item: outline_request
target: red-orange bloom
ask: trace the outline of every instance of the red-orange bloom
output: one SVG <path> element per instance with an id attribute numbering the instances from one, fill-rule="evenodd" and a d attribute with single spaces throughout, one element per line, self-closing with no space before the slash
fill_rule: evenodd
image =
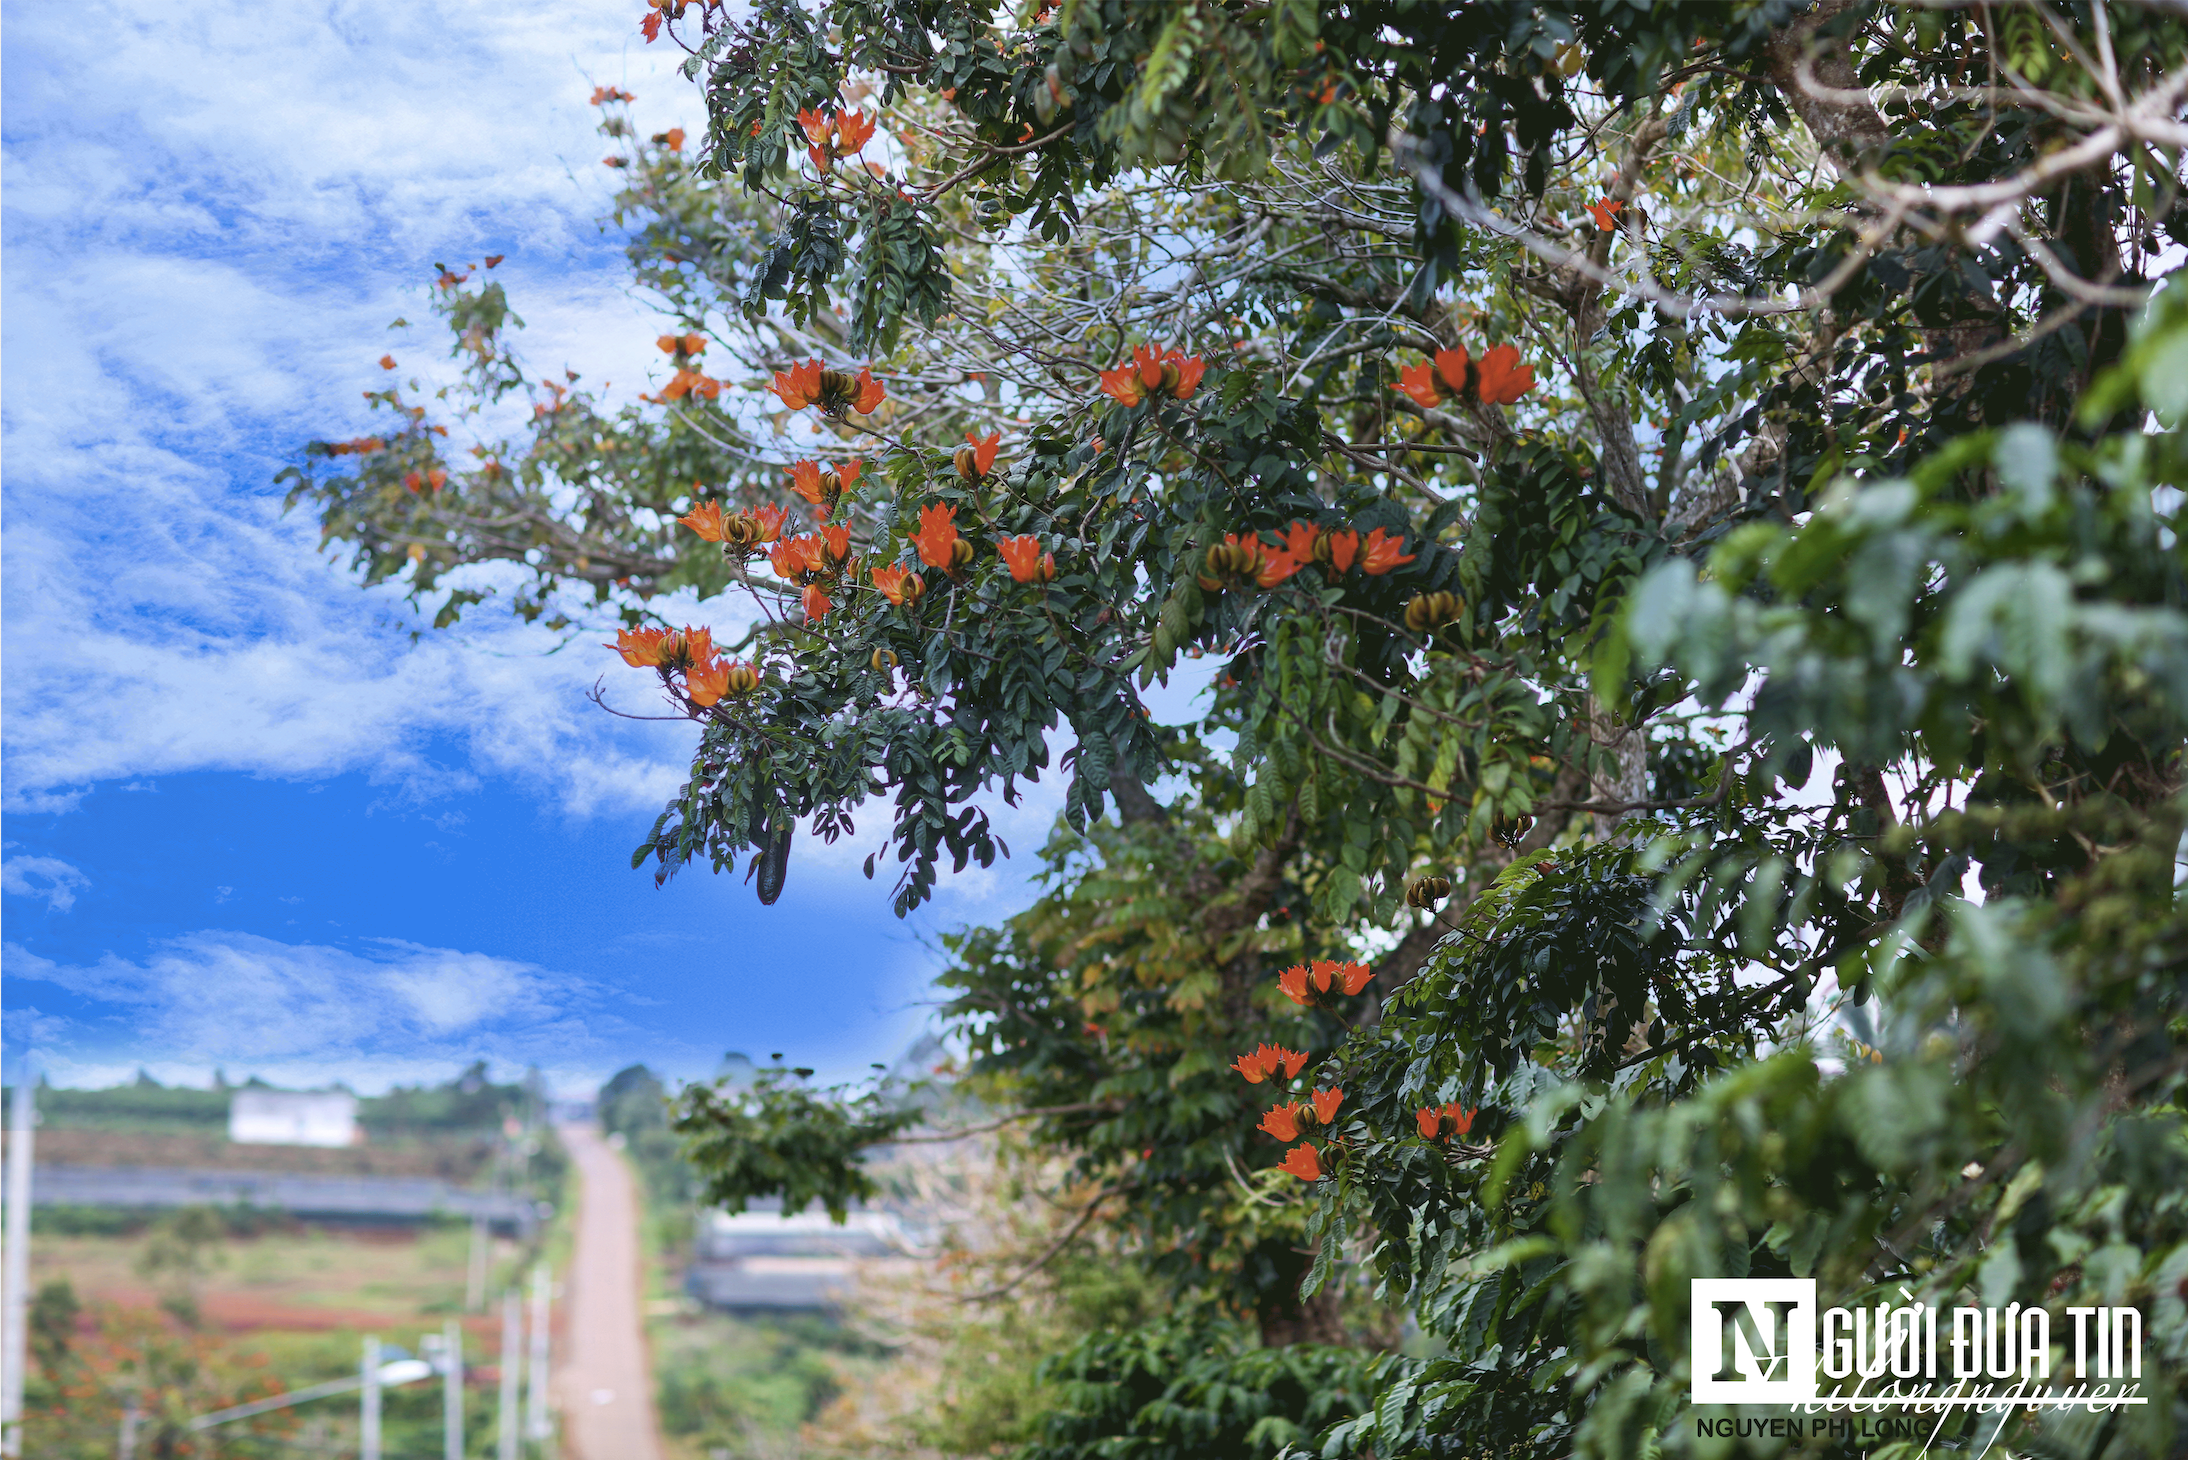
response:
<path id="1" fill-rule="evenodd" d="M 1145 397 L 1146 393 L 1140 382 L 1139 373 L 1131 364 L 1125 364 L 1110 370 L 1099 372 L 1100 386 L 1102 390 L 1123 405 L 1129 407 L 1138 405 Z"/>
<path id="2" fill-rule="evenodd" d="M 702 707 L 710 707 L 726 693 L 728 685 L 729 665 L 725 662 L 713 662 L 702 665 L 695 665 L 686 673 L 686 694 L 696 704 Z"/>
<path id="3" fill-rule="evenodd" d="M 1232 1065 L 1250 1083 L 1260 1083 L 1281 1070 L 1287 1080 L 1295 1077 L 1308 1058 L 1305 1052 L 1287 1050 L 1264 1042 L 1251 1053 L 1238 1057 Z"/>
<path id="4" fill-rule="evenodd" d="M 831 129 L 828 114 L 819 109 L 808 108 L 799 110 L 795 119 L 812 145 L 825 146 L 830 139 Z"/>
<path id="5" fill-rule="evenodd" d="M 976 476 L 986 476 L 991 469 L 999 450 L 1000 432 L 992 433 L 985 438 L 978 437 L 969 430 L 965 438 L 973 446 L 972 459 Z"/>
<path id="6" fill-rule="evenodd" d="M 1478 1112 L 1453 1102 L 1440 1107 L 1423 1107 L 1416 1111 L 1416 1122 L 1423 1139 L 1436 1140 L 1469 1133 Z"/>
<path id="7" fill-rule="evenodd" d="M 1282 551 L 1268 551 L 1264 556 L 1256 573 L 1256 582 L 1264 589 L 1273 588 L 1293 575 L 1303 566 L 1303 562 Z"/>
<path id="8" fill-rule="evenodd" d="M 1440 1112 L 1432 1107 L 1423 1107 L 1416 1111 L 1417 1126 L 1422 1139 L 1435 1140 L 1441 1127 Z"/>
<path id="9" fill-rule="evenodd" d="M 1307 983 L 1309 970 L 1306 965 L 1296 965 L 1282 971 L 1278 977 L 1279 989 L 1294 1002 L 1302 1006 L 1310 1006 L 1313 1001 Z"/>
<path id="10" fill-rule="evenodd" d="M 802 605 L 805 617 L 808 622 L 815 621 L 825 616 L 833 607 L 832 600 L 818 584 L 806 586 L 802 598 Z"/>
<path id="11" fill-rule="evenodd" d="M 857 378 L 857 391 L 854 402 L 856 410 L 861 414 L 870 414 L 881 404 L 885 397 L 884 387 L 871 376 L 870 368 L 862 367 Z"/>
<path id="12" fill-rule="evenodd" d="M 809 571 L 816 571 L 824 565 L 820 556 L 821 546 L 819 537 L 808 535 L 777 542 L 769 551 L 770 562 L 775 572 L 786 580 L 795 581 Z"/>
<path id="13" fill-rule="evenodd" d="M 1312 561 L 1314 553 L 1314 545 L 1321 531 L 1317 526 L 1294 520 L 1283 534 L 1282 548 L 1288 555 L 1302 565 Z"/>
<path id="14" fill-rule="evenodd" d="M 1172 396 L 1179 401 L 1189 400 L 1196 391 L 1205 371 L 1207 362 L 1199 357 L 1184 357 L 1174 350 L 1170 353 L 1178 368 L 1178 377 L 1172 388 Z"/>
<path id="15" fill-rule="evenodd" d="M 1400 369 L 1400 389 L 1426 411 L 1443 405 L 1445 397 L 1435 376 L 1432 364 L 1426 360 Z"/>
<path id="16" fill-rule="evenodd" d="M 1347 996 L 1355 996 L 1362 992 L 1373 977 L 1372 969 L 1364 963 L 1351 962 L 1337 965 L 1336 971 L 1343 991 Z"/>
<path id="17" fill-rule="evenodd" d="M 923 508 L 920 517 L 920 529 L 912 539 L 922 561 L 931 567 L 953 570 L 955 565 L 955 545 L 959 536 L 953 522 L 957 508 L 936 502 Z"/>
<path id="18" fill-rule="evenodd" d="M 840 464 L 837 469 L 842 486 L 846 491 L 850 490 L 858 480 L 863 470 L 863 458 L 852 458 Z"/>
<path id="19" fill-rule="evenodd" d="M 1383 528 L 1376 528 L 1369 533 L 1364 546 L 1362 569 L 1371 576 L 1380 576 L 1416 559 L 1417 554 L 1402 554 L 1403 536 L 1388 536 Z"/>
<path id="20" fill-rule="evenodd" d="M 1617 215 L 1623 210 L 1624 205 L 1621 201 L 1605 198 L 1586 206 L 1598 229 L 1608 232 L 1614 229 Z"/>
<path id="21" fill-rule="evenodd" d="M 662 135 L 661 140 L 671 152 L 680 152 L 686 136 L 683 128 L 673 127 Z"/>
<path id="22" fill-rule="evenodd" d="M 1044 555 L 1037 537 L 1029 535 L 998 540 L 997 549 L 1010 571 L 1014 581 L 1021 583 L 1053 577 L 1053 557 L 1046 557 L 1047 572 L 1044 576 Z"/>
<path id="23" fill-rule="evenodd" d="M 723 510 L 720 502 L 711 500 L 694 506 L 691 512 L 677 519 L 692 530 L 704 540 L 717 543 L 723 541 Z"/>
<path id="24" fill-rule="evenodd" d="M 672 662 L 684 665 L 709 662 L 714 654 L 710 628 L 693 628 L 687 627 L 679 634 L 673 635 L 670 656 Z"/>
<path id="25" fill-rule="evenodd" d="M 1293 1148 L 1278 1168 L 1302 1180 L 1313 1181 L 1322 1179 L 1324 1173 L 1317 1150 L 1311 1145 L 1302 1144 Z"/>
<path id="26" fill-rule="evenodd" d="M 872 136 L 875 128 L 873 120 L 866 118 L 860 111 L 853 111 L 837 117 L 835 122 L 836 146 L 839 155 L 848 156 L 858 153 Z"/>
<path id="27" fill-rule="evenodd" d="M 775 372 L 770 388 L 790 410 L 798 410 L 814 403 L 820 398 L 822 365 L 819 360 L 813 359 L 793 366 L 789 371 Z"/>
<path id="28" fill-rule="evenodd" d="M 901 565 L 892 564 L 874 569 L 872 576 L 874 585 L 888 600 L 893 606 L 902 606 L 906 600 L 906 581 L 910 574 L 909 570 Z"/>
<path id="29" fill-rule="evenodd" d="M 754 509 L 753 515 L 762 528 L 760 542 L 773 542 L 778 539 L 787 516 L 786 510 L 773 504 L 764 504 Z"/>
<path id="30" fill-rule="evenodd" d="M 1332 1123 L 1335 1115 L 1341 1104 L 1343 1096 L 1341 1089 L 1317 1090 L 1309 1098 L 1317 1122 L 1325 1126 Z"/>
<path id="31" fill-rule="evenodd" d="M 1479 391 L 1482 401 L 1498 404 L 1516 403 L 1535 383 L 1532 367 L 1521 362 L 1517 348 L 1508 343 L 1491 348 L 1481 360 L 1479 376 Z"/>
<path id="32" fill-rule="evenodd" d="M 1266 1112 L 1257 1127 L 1284 1144 L 1299 1140 L 1299 1117 L 1303 1108 L 1298 1104 L 1275 1107 Z"/>
<path id="33" fill-rule="evenodd" d="M 820 464 L 811 460 L 804 460 L 796 463 L 787 470 L 792 479 L 793 490 L 810 504 L 819 505 L 825 503 L 826 493 L 822 484 Z"/>
<path id="34" fill-rule="evenodd" d="M 1337 573 L 1348 572 L 1353 566 L 1360 542 L 1359 534 L 1353 530 L 1331 531 L 1327 536 L 1331 565 Z"/>
<path id="35" fill-rule="evenodd" d="M 1467 387 L 1469 378 L 1470 364 L 1468 352 L 1462 347 L 1437 351 L 1434 356 L 1435 372 L 1443 384 L 1454 394 L 1463 394 Z"/>
<path id="36" fill-rule="evenodd" d="M 616 643 L 604 646 L 616 649 L 630 667 L 653 667 L 661 665 L 665 660 L 670 641 L 675 637 L 671 631 L 654 628 L 619 630 Z"/>
<path id="37" fill-rule="evenodd" d="M 849 547 L 849 529 L 847 525 L 822 526 L 819 530 L 819 536 L 831 560 L 839 562 L 847 556 Z"/>

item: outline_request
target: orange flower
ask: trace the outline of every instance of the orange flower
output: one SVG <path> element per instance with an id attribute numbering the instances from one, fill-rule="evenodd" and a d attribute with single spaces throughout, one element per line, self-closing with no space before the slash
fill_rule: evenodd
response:
<path id="1" fill-rule="evenodd" d="M 1371 531 L 1366 539 L 1362 567 L 1370 576 L 1380 576 L 1416 559 L 1417 554 L 1402 554 L 1403 538 L 1388 536 L 1383 528 L 1376 528 Z"/>
<path id="2" fill-rule="evenodd" d="M 770 388 L 790 410 L 798 410 L 816 402 L 820 398 L 822 365 L 816 358 L 791 367 L 788 371 L 775 373 Z"/>
<path id="3" fill-rule="evenodd" d="M 1152 346 L 1137 346 L 1132 353 L 1133 363 L 1142 382 L 1150 391 L 1162 383 L 1162 353 Z"/>
<path id="4" fill-rule="evenodd" d="M 1296 965 L 1282 971 L 1278 977 L 1278 984 L 1281 991 L 1296 1004 L 1303 1006 L 1312 1006 L 1313 999 L 1308 987 L 1308 969 L 1306 965 Z"/>
<path id="5" fill-rule="evenodd" d="M 1317 1150 L 1311 1145 L 1302 1144 L 1293 1148 L 1278 1168 L 1302 1180 L 1313 1181 L 1322 1179 L 1324 1175 Z"/>
<path id="6" fill-rule="evenodd" d="M 822 469 L 816 461 L 803 460 L 786 469 L 792 478 L 793 490 L 810 504 L 819 505 L 824 503 L 827 495 L 822 482 Z"/>
<path id="7" fill-rule="evenodd" d="M 825 616 L 833 607 L 832 601 L 818 584 L 806 586 L 802 598 L 802 605 L 805 617 L 808 622 L 816 621 Z"/>
<path id="8" fill-rule="evenodd" d="M 830 559 L 839 562 L 847 556 L 849 545 L 849 530 L 848 525 L 823 526 L 819 530 L 819 535 Z"/>
<path id="9" fill-rule="evenodd" d="M 1440 1107 L 1423 1107 L 1416 1111 L 1417 1126 L 1423 1139 L 1436 1140 L 1465 1135 L 1469 1132 L 1478 1111 L 1465 1108 L 1454 1102 Z"/>
<path id="10" fill-rule="evenodd" d="M 724 662 L 713 662 L 702 665 L 695 665 L 686 673 L 686 694 L 693 702 L 703 708 L 712 706 L 727 692 L 729 665 Z"/>
<path id="11" fill-rule="evenodd" d="M 723 510 L 720 501 L 712 500 L 695 505 L 691 512 L 677 519 L 706 541 L 720 543 L 723 539 Z"/>
<path id="12" fill-rule="evenodd" d="M 1612 231 L 1616 225 L 1616 217 L 1623 210 L 1624 204 L 1620 201 L 1608 198 L 1587 205 L 1587 210 L 1598 228 L 1607 232 Z"/>
<path id="13" fill-rule="evenodd" d="M 1021 583 L 1037 580 L 1050 581 L 1054 574 L 1053 555 L 1043 554 L 1038 537 L 1030 535 L 998 540 L 997 550 L 1009 568 L 1014 581 Z"/>
<path id="14" fill-rule="evenodd" d="M 849 156 L 858 153 L 873 135 L 875 123 L 857 110 L 837 117 L 835 123 L 836 149 L 840 156 Z"/>
<path id="15" fill-rule="evenodd" d="M 1437 1138 L 1440 1127 L 1440 1114 L 1434 1107 L 1423 1107 L 1416 1111 L 1417 1126 L 1423 1139 L 1432 1140 Z"/>
<path id="16" fill-rule="evenodd" d="M 1404 367 L 1400 370 L 1400 390 L 1411 398 L 1424 410 L 1436 408 L 1443 404 L 1445 397 L 1434 376 L 1433 367 L 1430 362 L 1424 361 L 1417 364 Z"/>
<path id="17" fill-rule="evenodd" d="M 1146 393 L 1141 384 L 1139 372 L 1128 363 L 1106 371 L 1099 372 L 1100 388 L 1125 407 L 1134 407 L 1141 403 Z"/>
<path id="18" fill-rule="evenodd" d="M 684 143 L 686 135 L 683 129 L 679 127 L 670 129 L 662 135 L 662 140 L 671 152 L 680 152 Z"/>
<path id="19" fill-rule="evenodd" d="M 1312 561 L 1314 554 L 1314 545 L 1320 533 L 1319 527 L 1295 520 L 1284 532 L 1282 546 L 1285 553 L 1302 565 Z"/>
<path id="20" fill-rule="evenodd" d="M 1327 536 L 1331 566 L 1340 574 L 1351 570 L 1361 539 L 1356 531 L 1347 529 L 1340 531 L 1332 531 Z"/>
<path id="21" fill-rule="evenodd" d="M 769 551 L 770 564 L 777 575 L 789 581 L 795 581 L 818 564 L 809 561 L 807 547 L 818 540 L 807 537 L 799 537 L 776 543 Z"/>
<path id="22" fill-rule="evenodd" d="M 785 509 L 771 504 L 764 504 L 754 509 L 753 515 L 761 527 L 760 542 L 773 542 L 778 539 L 787 516 Z"/>
<path id="23" fill-rule="evenodd" d="M 965 438 L 971 445 L 971 463 L 974 469 L 972 473 L 973 477 L 985 477 L 991 469 L 999 450 L 1000 432 L 993 433 L 982 439 L 969 430 Z"/>
<path id="24" fill-rule="evenodd" d="M 1467 389 L 1471 369 L 1468 352 L 1462 347 L 1437 351 L 1434 356 L 1435 372 L 1443 384 L 1454 394 L 1463 394 Z"/>
<path id="25" fill-rule="evenodd" d="M 1256 581 L 1261 588 L 1268 589 L 1273 588 L 1297 572 L 1304 564 L 1287 553 L 1280 551 L 1271 551 L 1266 553 L 1256 574 Z"/>
<path id="26" fill-rule="evenodd" d="M 384 354 L 378 362 L 383 369 L 391 370 L 396 368 L 396 362 L 394 358 L 391 354 Z"/>
<path id="27" fill-rule="evenodd" d="M 796 120 L 811 144 L 815 146 L 824 146 L 829 142 L 831 133 L 830 119 L 823 110 L 809 108 L 800 110 L 796 115 Z"/>
<path id="28" fill-rule="evenodd" d="M 1508 343 L 1491 348 L 1482 358 L 1479 376 L 1479 391 L 1482 401 L 1498 404 L 1516 403 L 1535 383 L 1531 366 L 1521 362 L 1516 347 Z"/>
<path id="29" fill-rule="evenodd" d="M 1478 1112 L 1474 1109 L 1463 1108 L 1455 1102 L 1445 1105 L 1442 1113 L 1445 1120 L 1449 1122 L 1454 1135 L 1465 1135 L 1469 1133 Z"/>
<path id="30" fill-rule="evenodd" d="M 883 401 L 885 395 L 883 386 L 871 376 L 870 368 L 862 367 L 857 378 L 857 392 L 854 404 L 859 414 L 871 414 Z"/>
<path id="31" fill-rule="evenodd" d="M 1189 400 L 1196 391 L 1205 371 L 1206 363 L 1201 357 L 1184 357 L 1174 349 L 1171 353 L 1178 370 L 1177 378 L 1171 389 L 1172 396 L 1179 401 Z"/>
<path id="32" fill-rule="evenodd" d="M 1341 1089 L 1317 1090 L 1309 1098 L 1317 1122 L 1325 1126 L 1331 1124 L 1343 1098 Z"/>
<path id="33" fill-rule="evenodd" d="M 925 506 L 921 511 L 919 532 L 912 537 L 921 560 L 930 566 L 950 570 L 955 568 L 955 546 L 958 540 L 958 532 L 954 525 L 956 507 L 938 503 Z"/>
<path id="34" fill-rule="evenodd" d="M 445 486 L 447 479 L 447 472 L 443 469 L 437 467 L 429 470 L 426 474 L 426 480 L 432 489 L 437 492 Z"/>
<path id="35" fill-rule="evenodd" d="M 1287 1050 L 1264 1042 L 1254 1051 L 1235 1060 L 1233 1066 L 1250 1083 L 1260 1083 L 1281 1070 L 1287 1080 L 1295 1077 L 1308 1058 L 1305 1052 Z"/>
<path id="36" fill-rule="evenodd" d="M 901 565 L 892 564 L 874 569 L 872 576 L 874 585 L 888 600 L 893 606 L 902 606 L 907 600 L 906 585 L 911 572 Z"/>
<path id="37" fill-rule="evenodd" d="M 1265 1113 L 1257 1128 L 1286 1144 L 1300 1139 L 1299 1117 L 1303 1108 L 1296 1104 L 1274 1107 Z"/>
<path id="38" fill-rule="evenodd" d="M 616 643 L 603 646 L 616 649 L 630 667 L 654 667 L 663 664 L 669 642 L 674 636 L 669 630 L 655 628 L 642 628 L 619 631 Z"/>
<path id="39" fill-rule="evenodd" d="M 671 655 L 678 664 L 704 663 L 712 659 L 714 652 L 709 628 L 687 628 L 673 637 L 676 642 L 671 646 Z"/>

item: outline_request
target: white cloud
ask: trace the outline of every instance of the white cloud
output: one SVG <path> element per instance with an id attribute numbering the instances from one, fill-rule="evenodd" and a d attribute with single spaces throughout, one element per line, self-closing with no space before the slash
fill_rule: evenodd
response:
<path id="1" fill-rule="evenodd" d="M 94 963 L 68 966 L 11 944 L 4 950 L 9 978 L 49 984 L 106 1007 L 90 1020 L 38 1015 L 38 1060 L 59 1084 L 96 1084 L 144 1066 L 163 1079 L 202 1083 L 216 1067 L 235 1077 L 253 1073 L 283 1084 L 320 1085 L 337 1076 L 368 1092 L 397 1081 L 440 1080 L 478 1057 L 505 1069 L 537 1064 L 565 1085 L 581 1085 L 622 1061 L 633 1043 L 664 1044 L 616 1012 L 616 992 L 575 976 L 504 958 L 395 940 L 376 940 L 351 948 L 289 943 L 235 931 L 200 931 L 160 943 L 140 962 L 108 954 Z"/>
<path id="2" fill-rule="evenodd" d="M 615 722 L 582 703 L 582 689 L 614 661 L 582 649 L 541 659 L 551 641 L 481 608 L 478 628 L 411 644 L 396 600 L 364 595 L 318 554 L 312 525 L 281 517 L 272 472 L 306 437 L 356 431 L 390 317 L 420 317 L 426 264 L 500 252 L 534 359 L 642 385 L 654 331 L 643 309 L 623 294 L 620 253 L 593 225 L 607 195 L 586 91 L 595 78 L 640 90 L 647 120 L 692 122 L 698 102 L 665 53 L 640 48 L 626 8 L 550 0 L 517 13 L 476 0 L 273 9 L 236 0 L 190 0 L 101 33 L 50 9 L 11 6 L 5 312 L 7 805 L 16 810 L 63 810 L 90 784 L 157 773 L 220 768 L 294 777 L 360 769 L 428 793 L 482 773 L 525 778 L 578 814 L 660 801 L 675 784 L 690 732 Z M 395 345 L 409 373 L 438 351 Z M 435 764 L 432 742 L 453 740 L 459 764 Z"/>
<path id="3" fill-rule="evenodd" d="M 72 908 L 77 892 L 90 886 L 90 879 L 76 867 L 58 858 L 27 855 L 10 856 L 0 863 L 0 893 L 43 898 L 55 912 L 66 912 Z"/>

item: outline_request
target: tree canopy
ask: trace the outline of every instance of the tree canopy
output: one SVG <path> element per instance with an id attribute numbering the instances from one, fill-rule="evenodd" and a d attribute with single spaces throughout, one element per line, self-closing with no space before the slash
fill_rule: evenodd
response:
<path id="1" fill-rule="evenodd" d="M 1092 1339 L 1064 1363 L 1081 1398 L 1033 1454 L 1629 1454 L 1687 1448 L 1686 1279 L 1810 1275 L 1837 1301 L 2139 1302 L 2175 1361 L 2188 1343 L 2181 884 L 2188 651 L 2180 528 L 2188 309 L 2178 282 L 2188 23 L 2149 5 L 1088 0 L 1008 11 L 954 0 L 653 0 L 645 38 L 684 47 L 709 115 L 704 138 L 643 131 L 627 94 L 599 92 L 634 278 L 660 302 L 667 384 L 626 410 L 523 369 L 502 287 L 444 267 L 435 289 L 466 383 L 440 401 L 391 385 L 384 434 L 309 447 L 291 489 L 368 581 L 397 580 L 444 627 L 496 589 L 559 627 L 620 622 L 619 648 L 697 729 L 690 780 L 634 854 L 664 878 L 695 862 L 781 890 L 799 825 L 831 839 L 886 799 L 901 913 L 953 868 L 999 855 L 992 808 L 1049 772 L 1069 788 L 1031 909 L 952 938 L 944 1019 L 981 1097 L 1074 1164 L 1083 1217 L 1184 1299 L 1160 1331 Z M 681 1119 L 719 1198 L 855 1199 L 859 1149 L 900 1132 L 870 1092 L 816 1092 L 787 1075 L 692 1097 Z M 2030 1447 L 2161 1455 L 2185 1416 L 2164 1375 L 2137 1412 L 2028 1421 Z M 531 429 L 451 457 L 449 427 L 523 394 Z M 1144 695 L 1180 674 L 1208 684 L 1198 719 L 1158 724 Z M 1224 1382 L 1295 1397 L 1231 1413 Z M 1961 1415 L 1942 1442 L 1982 1449 L 1989 1420 Z M 1246 1319 L 1262 1349 L 1207 1337 Z M 703 626 L 656 611 L 689 591 Z"/>

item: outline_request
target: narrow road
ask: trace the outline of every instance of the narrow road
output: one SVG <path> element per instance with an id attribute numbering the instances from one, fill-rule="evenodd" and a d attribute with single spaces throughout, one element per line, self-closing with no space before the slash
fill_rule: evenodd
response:
<path id="1" fill-rule="evenodd" d="M 648 1355 L 642 1323 L 643 1286 L 638 1199 L 629 1166 L 592 1125 L 567 1124 L 557 1129 L 579 1172 L 581 1186 L 574 1254 L 566 1277 L 562 1356 L 554 1371 L 554 1392 L 564 1420 L 565 1453 L 572 1460 L 662 1460 Z"/>

